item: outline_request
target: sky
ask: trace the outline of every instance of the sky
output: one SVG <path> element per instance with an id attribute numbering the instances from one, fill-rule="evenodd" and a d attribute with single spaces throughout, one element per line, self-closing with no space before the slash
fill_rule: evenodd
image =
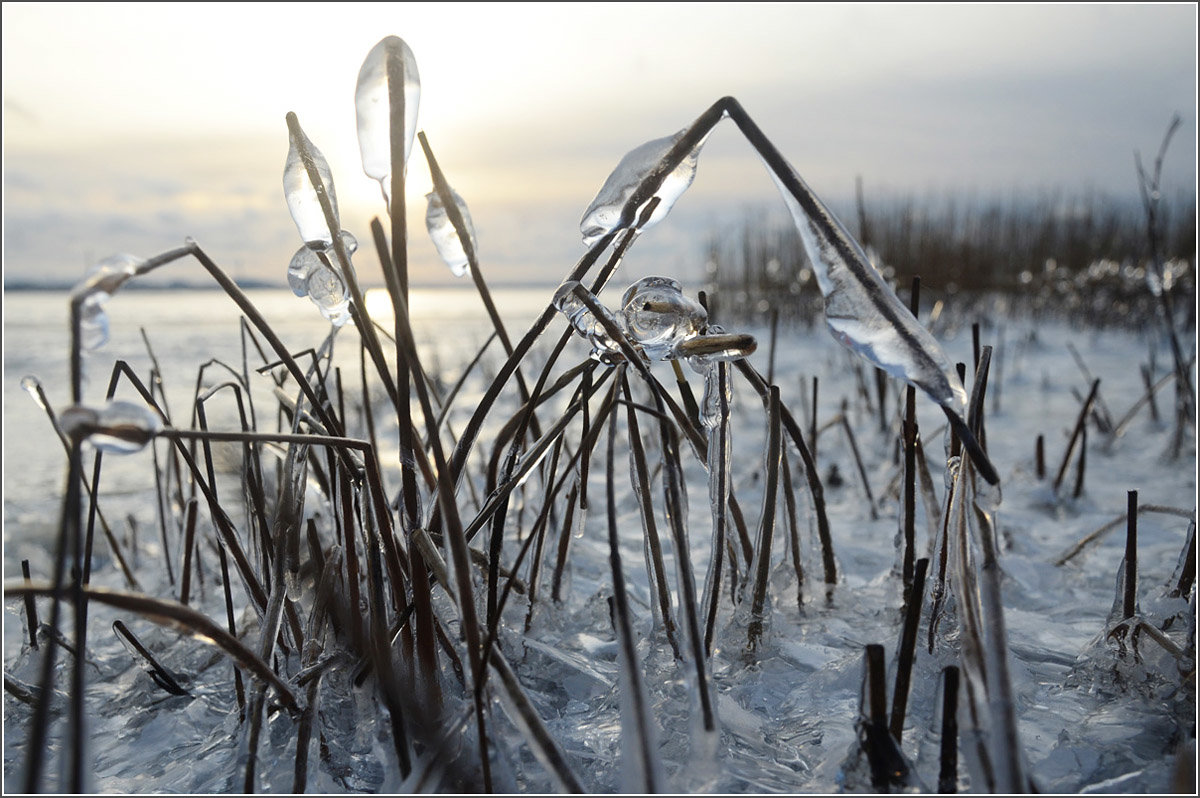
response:
<path id="1" fill-rule="evenodd" d="M 621 157 L 639 144 L 683 129 L 718 98 L 733 94 L 813 189 L 833 205 L 848 201 L 860 175 L 869 199 L 911 196 L 1008 196 L 1049 192 L 1136 197 L 1135 149 L 1151 159 L 1174 112 L 1184 121 L 1165 163 L 1167 191 L 1195 192 L 1197 8 L 1192 3 L 1155 5 L 653 4 L 382 3 L 378 4 L 4 4 L 3 12 L 4 280 L 76 280 L 90 263 L 120 251 L 148 257 L 192 237 L 235 278 L 284 282 L 289 259 L 301 242 L 283 201 L 282 172 L 289 145 L 284 117 L 291 110 L 331 165 L 344 227 L 365 242 L 371 218 L 385 214 L 378 184 L 362 173 L 355 129 L 354 88 L 362 58 L 385 35 L 399 35 L 417 56 L 422 87 L 419 120 L 447 178 L 471 208 L 483 271 L 490 282 L 558 281 L 583 253 L 579 218 Z M 704 245 L 752 215 L 783 210 L 777 192 L 748 143 L 725 121 L 705 145 L 695 182 L 665 221 L 638 242 L 639 269 L 684 278 L 701 273 Z M 409 163 L 410 267 L 415 285 L 452 282 L 422 228 L 429 173 L 417 148 Z M 355 264 L 369 284 L 378 267 L 364 251 Z M 174 279 L 203 281 L 199 267 L 181 266 Z"/>

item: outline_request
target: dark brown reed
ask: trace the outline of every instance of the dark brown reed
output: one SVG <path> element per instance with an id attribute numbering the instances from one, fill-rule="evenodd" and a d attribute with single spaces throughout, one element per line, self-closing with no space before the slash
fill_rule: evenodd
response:
<path id="1" fill-rule="evenodd" d="M 1072 493 L 1073 499 L 1077 500 L 1083 495 L 1084 480 L 1086 465 L 1087 439 L 1087 426 L 1086 424 L 1081 428 L 1080 441 L 1080 449 L 1076 464 L 1076 475 L 1074 487 Z"/>
<path id="2" fill-rule="evenodd" d="M 753 567 L 754 577 L 750 621 L 747 636 L 747 647 L 751 652 L 757 649 L 764 631 L 767 584 L 770 570 L 771 552 L 774 533 L 782 443 L 780 399 L 779 387 L 771 384 L 768 401 L 768 437 L 765 458 L 765 480 L 762 510 L 756 543 Z"/>
<path id="3" fill-rule="evenodd" d="M 938 785 L 938 792 L 944 794 L 953 794 L 957 792 L 958 748 L 958 731 L 957 714 L 959 679 L 959 670 L 957 666 L 948 666 L 942 670 L 943 682 L 941 732 Z"/>
<path id="4" fill-rule="evenodd" d="M 1122 619 L 1128 619 L 1134 617 L 1137 613 L 1137 591 L 1138 569 L 1137 538 L 1138 493 L 1135 489 L 1127 492 L 1127 519 L 1125 557 L 1122 564 L 1123 572 Z"/>
<path id="5" fill-rule="evenodd" d="M 125 625 L 121 620 L 115 620 L 112 626 L 114 631 L 122 641 L 132 647 L 136 653 L 142 657 L 149 666 L 149 675 L 156 684 L 165 691 L 176 696 L 190 695 L 190 691 L 180 685 L 176 675 L 160 663 Z"/>
<path id="6" fill-rule="evenodd" d="M 906 603 L 910 603 L 909 596 L 912 591 L 915 554 L 916 474 L 916 449 L 918 434 L 916 415 L 916 388 L 910 384 L 906 387 L 902 435 L 903 457 L 903 498 L 901 520 L 903 538 L 902 573 L 902 585 Z M 920 276 L 913 276 L 909 308 L 916 318 L 919 311 Z M 977 324 L 974 329 L 977 334 Z"/>
<path id="7" fill-rule="evenodd" d="M 39 627 L 39 623 L 37 609 L 32 595 L 27 595 L 24 601 L 30 646 L 34 650 L 38 649 L 37 631 Z M 26 583 L 31 583 L 29 560 L 23 559 L 21 565 L 23 577 Z"/>
<path id="8" fill-rule="evenodd" d="M 922 558 L 916 562 L 912 585 L 906 600 L 904 620 L 898 656 L 889 731 L 898 743 L 901 741 L 907 708 L 916 641 L 923 601 L 924 587 L 929 564 L 928 558 Z"/>
<path id="9" fill-rule="evenodd" d="M 1036 439 L 1035 446 L 1035 471 L 1036 475 L 1039 480 L 1044 480 L 1046 475 L 1044 437 L 1044 435 L 1039 433 Z"/>
<path id="10" fill-rule="evenodd" d="M 1088 395 L 1082 405 L 1074 428 L 1053 484 L 1053 492 L 1057 495 L 1062 484 L 1071 456 L 1085 424 L 1100 384 L 1098 377 L 1092 384 Z"/>
<path id="11" fill-rule="evenodd" d="M 198 502 L 194 499 L 190 499 L 186 507 L 184 527 L 184 544 L 183 561 L 181 566 L 180 603 L 186 606 L 189 602 L 193 561 L 193 553 L 195 546 L 195 532 L 197 517 Z"/>

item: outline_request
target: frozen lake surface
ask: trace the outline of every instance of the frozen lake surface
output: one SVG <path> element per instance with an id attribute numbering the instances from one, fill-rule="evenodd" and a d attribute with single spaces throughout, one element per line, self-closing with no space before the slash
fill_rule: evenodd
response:
<path id="1" fill-rule="evenodd" d="M 1172 385 L 1157 393 L 1158 421 L 1144 405 L 1118 438 L 1089 423 L 1081 496 L 1074 498 L 1078 459 L 1070 460 L 1058 497 L 1051 488 L 1091 380 L 1100 379 L 1097 413 L 1119 420 L 1145 393 L 1140 365 L 1152 366 L 1154 381 L 1169 373 L 1170 355 L 1154 318 L 1121 330 L 1090 330 L 1055 321 L 1011 318 L 993 309 L 971 316 L 922 317 L 954 361 L 972 362 L 971 322 L 982 321 L 982 344 L 994 346 L 986 419 L 987 447 L 1003 481 L 997 519 L 1003 604 L 1020 748 L 1027 772 L 1041 792 L 1157 792 L 1169 790 L 1179 762 L 1194 757 L 1194 605 L 1165 595 L 1178 570 L 1197 497 L 1194 428 L 1177 459 L 1170 458 Z M 785 523 L 777 524 L 764 637 L 749 653 L 745 604 L 721 601 L 710 668 L 720 732 L 714 740 L 697 733 L 691 666 L 677 659 L 655 615 L 638 507 L 628 486 L 629 450 L 622 411 L 616 458 L 620 546 L 659 761 L 668 791 L 785 792 L 872 791 L 868 771 L 857 755 L 865 645 L 884 646 L 890 693 L 901 629 L 899 423 L 894 383 L 883 419 L 873 406 L 875 382 L 820 325 L 780 331 L 773 370 L 783 400 L 808 434 L 813 376 L 819 378 L 816 451 L 840 578 L 828 602 L 823 595 L 813 509 L 798 456 L 790 455 L 804 584 L 798 586 Z M 94 606 L 90 614 L 86 674 L 92 789 L 105 792 L 239 792 L 247 746 L 229 660 L 216 649 L 131 615 Z M 623 744 L 622 667 L 608 608 L 612 587 L 605 509 L 604 436 L 600 436 L 586 486 L 592 502 L 574 530 L 562 603 L 541 599 L 531 613 L 526 596 L 514 592 L 506 606 L 499 646 L 585 790 L 638 791 Z M 37 375 L 55 409 L 67 406 L 66 296 L 23 292 L 4 297 L 4 576 L 11 585 L 26 558 L 36 580 L 51 570 L 66 458 L 44 414 L 22 388 L 22 377 Z M 114 358 L 126 359 L 139 375 L 151 367 L 139 326 L 152 344 L 175 419 L 185 419 L 199 366 L 214 356 L 240 368 L 236 307 L 217 292 L 128 292 L 110 302 L 113 340 L 87 360 L 86 401 L 100 403 Z M 371 682 L 355 687 L 356 661 L 332 661 L 325 674 L 309 763 L 308 791 L 406 792 L 418 784 L 399 772 L 388 722 Z M 106 457 L 100 506 L 121 541 L 129 546 L 140 588 L 154 597 L 178 597 L 163 567 L 150 449 L 124 458 Z M 448 388 L 490 332 L 477 296 L 467 290 L 415 292 L 410 303 L 425 369 Z M 942 718 L 941 673 L 957 659 L 949 620 L 931 653 L 923 611 L 902 746 L 920 787 L 936 791 Z M 1056 564 L 1075 543 L 1120 518 L 1134 489 L 1146 510 L 1138 520 L 1140 615 L 1158 626 L 1178 615 L 1163 635 L 1184 657 L 1143 636 L 1137 658 L 1107 639 L 1125 545 L 1123 520 L 1063 565 Z M 734 381 L 731 480 L 753 538 L 761 512 L 767 427 L 762 403 L 745 382 Z M 543 792 L 558 789 L 495 693 L 491 695 L 492 774 L 498 791 Z M 329 328 L 306 301 L 282 290 L 250 293 L 292 352 L 319 346 Z M 296 753 L 296 721 L 281 711 L 270 714 L 259 746 L 261 791 L 289 792 Z M 454 694 L 455 675 L 443 657 L 448 728 L 464 767 L 435 775 L 425 788 L 475 790 L 471 718 Z M 685 450 L 690 560 L 701 582 L 710 557 L 708 483 L 703 462 Z M 29 651 L 23 604 L 11 598 L 5 604 L 5 677 L 36 685 L 40 655 Z M 9 788 L 19 783 L 31 707 L 5 691 L 4 775 Z M 937 500 L 945 501 L 944 414 L 920 397 L 917 418 Z M 191 692 L 173 697 L 157 687 L 111 626 L 121 618 Z M 496 303 L 516 338 L 554 291 L 497 291 Z M 529 492 L 512 502 L 503 562 L 510 566 L 542 503 L 531 478 Z M 459 433 L 500 361 L 495 343 L 448 415 L 450 428 Z M 225 609 L 212 547 L 204 546 L 204 573 L 191 604 L 223 624 Z M 358 348 L 349 326 L 335 349 L 349 406 L 359 394 Z M 92 584 L 126 587 L 105 544 L 97 540 Z M 388 490 L 397 489 L 394 424 L 379 435 Z M 868 501 L 843 426 L 824 426 L 841 412 L 854 432 L 874 501 Z M 60 704 L 53 710 L 51 790 L 56 783 L 66 726 Z M 489 454 L 498 425 L 516 409 L 512 385 L 479 444 Z M 256 647 L 259 623 L 238 583 L 241 634 Z M 959 786 L 979 791 L 981 775 L 963 738 Z M 917 557 L 933 551 L 930 520 L 918 494 Z M 281 677 L 295 688 L 301 664 L 295 654 L 275 661 Z M 758 327 L 754 365 L 767 373 L 769 331 Z M 563 368 L 587 358 L 587 344 L 573 339 L 559 362 Z M 260 429 L 274 424 L 268 380 L 263 376 Z M 1047 477 L 1034 473 L 1037 436 L 1044 436 Z M 669 535 L 663 532 L 674 605 L 679 606 Z M 670 365 L 658 362 L 654 374 L 674 391 Z M 545 546 L 542 579 L 553 569 L 554 545 Z M 582 436 L 576 420 L 564 435 L 573 450 Z M 60 657 L 60 690 L 68 684 L 69 658 Z M 235 422 L 214 407 L 211 427 Z M 475 508 L 476 497 L 463 487 L 459 503 Z M 625 284 L 601 296 L 612 307 Z M 178 571 L 180 540 L 168 541 Z M 446 630 L 461 650 L 456 620 Z M 687 372 L 697 397 L 703 381 Z M 228 379 L 214 366 L 207 380 Z M 546 340 L 565 328 L 557 318 Z M 485 491 L 473 460 L 469 473 Z"/>

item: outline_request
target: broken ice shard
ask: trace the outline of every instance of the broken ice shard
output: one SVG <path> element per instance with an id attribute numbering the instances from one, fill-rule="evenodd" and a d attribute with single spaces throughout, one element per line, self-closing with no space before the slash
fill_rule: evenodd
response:
<path id="1" fill-rule="evenodd" d="M 85 440 L 98 450 L 103 452 L 123 454 L 139 451 L 163 428 L 161 418 L 147 406 L 117 399 L 99 410 L 81 405 L 71 406 L 59 416 L 60 425 L 64 433 L 73 440 Z"/>
<path id="2" fill-rule="evenodd" d="M 342 326 L 350 319 L 348 287 L 340 275 L 333 247 L 315 248 L 303 246 L 293 255 L 288 270 L 288 282 L 295 295 L 299 297 L 308 296 L 326 318 L 336 326 Z M 348 231 L 341 231 L 341 240 L 348 256 L 357 250 L 357 241 Z"/>
<path id="3" fill-rule="evenodd" d="M 303 240 L 307 244 L 332 245 L 330 227 L 321 203 L 322 195 L 326 196 L 332 213 L 334 229 L 340 229 L 338 207 L 331 171 L 324 156 L 311 142 L 300 127 L 294 113 L 287 114 L 290 144 L 283 177 L 285 196 L 289 210 Z M 310 169 L 316 173 L 317 183 L 311 178 Z"/>
<path id="4" fill-rule="evenodd" d="M 585 246 L 589 247 L 611 231 L 632 225 L 637 219 L 637 213 L 622 223 L 622 211 L 638 187 L 682 137 L 685 131 L 681 131 L 675 135 L 650 141 L 634 149 L 624 156 L 585 212 L 580 227 Z M 691 184 L 695 176 L 699 154 L 707 135 L 696 146 L 663 181 L 653 196 L 659 198 L 659 203 L 641 229 L 647 229 L 665 218 L 676 201 Z"/>
<path id="5" fill-rule="evenodd" d="M 621 319 L 624 324 L 624 330 L 632 342 L 640 344 L 650 360 L 668 360 L 677 344 L 700 333 L 707 323 L 707 312 L 699 302 L 684 295 L 681 285 L 671 278 L 651 276 L 639 280 L 628 288 L 622 300 Z"/>
<path id="6" fill-rule="evenodd" d="M 392 80 L 401 81 L 404 107 L 404 162 L 407 163 L 415 135 L 420 93 L 420 81 L 416 60 L 411 50 L 403 40 L 395 36 L 388 36 L 382 40 L 368 53 L 360 69 L 356 86 L 355 101 L 358 137 L 364 172 L 381 183 L 385 197 L 390 204 L 392 163 L 391 150 L 391 109 L 389 89 Z"/>
<path id="7" fill-rule="evenodd" d="M 577 281 L 567 281 L 560 286 L 553 298 L 554 307 L 566 316 L 568 320 L 577 333 L 589 341 L 593 348 L 591 357 L 603 361 L 622 357 L 619 346 L 609 335 L 601 323 L 587 306 L 575 293 L 575 288 L 581 284 Z M 610 319 L 615 326 L 615 320 Z"/>
<path id="8" fill-rule="evenodd" d="M 461 277 L 467 273 L 469 266 L 469 259 L 439 193 L 434 191 L 426 195 L 428 202 L 426 217 L 427 230 L 440 256 L 456 277 Z M 453 201 L 461 216 L 473 251 L 477 251 L 477 243 L 472 220 L 465 202 L 457 192 L 450 188 Z"/>
<path id="9" fill-rule="evenodd" d="M 106 343 L 109 337 L 109 320 L 102 306 L 126 281 L 137 274 L 137 270 L 145 261 L 130 254 L 116 254 L 108 257 L 90 267 L 85 276 L 72 290 L 72 303 L 78 303 L 80 310 L 80 329 L 82 347 L 93 351 Z"/>

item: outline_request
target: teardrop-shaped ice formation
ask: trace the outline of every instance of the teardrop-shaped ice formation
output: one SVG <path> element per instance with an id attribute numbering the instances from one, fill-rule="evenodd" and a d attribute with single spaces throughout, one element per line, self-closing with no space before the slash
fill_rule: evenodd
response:
<path id="1" fill-rule="evenodd" d="M 404 160 L 407 164 L 415 135 L 420 95 L 420 82 L 416 59 L 408 45 L 400 37 L 388 36 L 383 39 L 369 52 L 361 66 L 356 86 L 355 101 L 358 137 L 364 172 L 381 183 L 385 197 L 390 205 L 391 159 L 391 109 L 389 97 L 390 76 L 403 81 L 404 121 Z"/>
<path id="2" fill-rule="evenodd" d="M 288 282 L 295 295 L 299 297 L 308 296 L 321 312 L 324 317 L 336 326 L 343 326 L 350 318 L 350 298 L 347 285 L 340 275 L 333 247 L 317 249 L 305 245 L 297 251 L 291 260 L 288 270 Z M 357 250 L 357 241 L 350 232 L 342 230 L 340 236 L 348 257 Z"/>
<path id="3" fill-rule="evenodd" d="M 640 344 L 650 360 L 662 360 L 670 358 L 676 345 L 685 340 L 700 334 L 707 322 L 707 312 L 699 302 L 684 295 L 680 284 L 671 278 L 651 276 L 639 280 L 628 288 L 622 300 L 621 317 L 625 331 L 630 340 Z"/>
<path id="4" fill-rule="evenodd" d="M 81 343 L 85 349 L 94 350 L 106 343 L 109 337 L 109 321 L 103 306 L 126 281 L 137 274 L 137 270 L 145 261 L 130 254 L 116 254 L 103 259 L 89 268 L 83 279 L 72 290 L 72 302 L 79 302 Z"/>
<path id="5" fill-rule="evenodd" d="M 332 245 L 330 228 L 321 204 L 320 195 L 326 195 L 332 212 L 335 229 L 340 229 L 339 213 L 332 175 L 325 157 L 311 142 L 300 127 L 293 113 L 288 113 L 290 144 L 283 177 L 284 192 L 288 207 L 302 239 L 307 244 Z M 309 173 L 309 166 L 313 167 L 318 177 L 320 185 L 314 184 Z"/>
<path id="6" fill-rule="evenodd" d="M 60 426 L 69 439 L 84 439 L 100 452 L 123 454 L 139 451 L 162 429 L 162 419 L 146 405 L 116 399 L 99 410 L 81 405 L 72 406 L 61 413 L 59 419 Z"/>
<path id="7" fill-rule="evenodd" d="M 625 155 L 605 182 L 600 191 L 585 212 L 580 227 L 584 244 L 589 247 L 605 235 L 621 226 L 622 210 L 637 188 L 683 135 L 685 131 L 681 131 L 675 135 L 646 142 Z M 642 229 L 648 229 L 666 217 L 677 200 L 691 184 L 695 176 L 699 153 L 708 136 L 704 137 L 696 146 L 663 181 L 653 196 L 659 198 L 659 203 Z M 631 218 L 624 226 L 633 225 L 638 214 Z"/>
<path id="8" fill-rule="evenodd" d="M 455 276 L 460 277 L 467 273 L 469 266 L 468 257 L 438 192 L 434 191 L 426 195 L 428 202 L 426 217 L 427 230 L 439 254 Z M 452 198 L 463 220 L 473 251 L 478 252 L 475 231 L 469 211 L 465 202 L 457 192 L 451 189 Z"/>
<path id="9" fill-rule="evenodd" d="M 623 357 L 618 344 L 614 341 L 594 314 L 575 293 L 575 288 L 581 284 L 577 281 L 567 281 L 561 285 L 554 295 L 553 304 L 568 320 L 577 333 L 589 341 L 593 348 L 591 357 L 602 361 Z M 615 319 L 609 319 L 616 325 Z"/>

